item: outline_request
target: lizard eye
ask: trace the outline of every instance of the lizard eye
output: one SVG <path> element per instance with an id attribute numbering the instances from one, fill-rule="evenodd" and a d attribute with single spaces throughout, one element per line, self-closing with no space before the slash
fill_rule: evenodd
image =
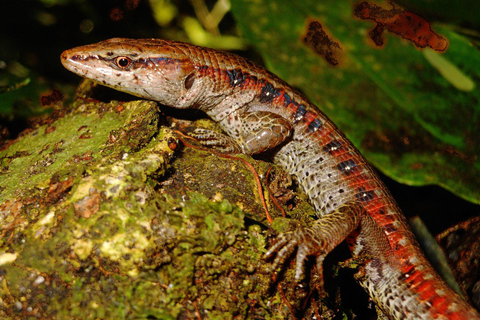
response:
<path id="1" fill-rule="evenodd" d="M 117 57 L 115 60 L 116 65 L 120 68 L 123 69 L 127 68 L 131 63 L 132 60 L 130 58 L 123 56 L 119 56 L 121 57 Z"/>

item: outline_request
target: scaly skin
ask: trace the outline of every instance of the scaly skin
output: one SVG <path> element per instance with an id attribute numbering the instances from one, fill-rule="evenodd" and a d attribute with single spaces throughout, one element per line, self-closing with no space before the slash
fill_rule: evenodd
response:
<path id="1" fill-rule="evenodd" d="M 61 56 L 62 63 L 69 70 L 104 85 L 176 108 L 197 108 L 204 111 L 221 126 L 228 136 L 200 129 L 195 134 L 204 144 L 216 146 L 226 151 L 240 151 L 249 155 L 270 150 L 274 161 L 295 177 L 317 210 L 319 218 L 313 225 L 280 235 L 275 245 L 268 251 L 267 256 L 277 256 L 272 265 L 277 266 L 297 246 L 296 278 L 300 278 L 306 255 L 316 255 L 320 273 L 324 256 L 343 240 L 348 241 L 354 259 L 362 263 L 355 278 L 367 291 L 376 305 L 380 316 L 392 319 L 480 319 L 479 314 L 443 282 L 424 257 L 403 216 L 390 194 L 363 157 L 330 120 L 304 97 L 280 79 L 263 68 L 239 56 L 179 42 L 153 39 L 140 40 L 126 39 L 113 39 L 65 51 Z"/>

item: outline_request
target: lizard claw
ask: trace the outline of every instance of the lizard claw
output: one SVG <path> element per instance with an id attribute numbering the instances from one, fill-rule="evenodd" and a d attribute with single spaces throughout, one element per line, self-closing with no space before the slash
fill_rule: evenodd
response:
<path id="1" fill-rule="evenodd" d="M 269 249 L 265 255 L 267 259 L 271 257 L 276 253 L 276 256 L 269 270 L 270 273 L 277 268 L 291 253 L 297 247 L 296 260 L 295 280 L 298 281 L 301 279 L 303 272 L 303 267 L 308 255 L 315 255 L 316 259 L 318 272 L 323 286 L 323 262 L 325 257 L 328 252 L 318 251 L 318 240 L 314 240 L 311 236 L 312 229 L 304 228 L 294 231 L 296 232 L 282 233 L 277 237 L 278 241 Z"/>
<path id="2" fill-rule="evenodd" d="M 268 259 L 272 257 L 272 256 L 276 254 L 276 256 L 271 266 L 267 272 L 272 272 L 277 269 L 278 266 L 284 262 L 284 261 L 294 249 L 298 244 L 295 238 L 292 233 L 281 233 L 277 238 L 277 242 L 269 249 L 265 255 L 265 258 Z M 295 278 L 297 279 L 297 274 Z"/>
<path id="3" fill-rule="evenodd" d="M 228 136 L 222 133 L 215 131 L 207 129 L 200 128 L 196 128 L 193 132 L 189 133 L 190 136 L 198 140 L 202 145 L 213 148 L 220 152 L 225 153 L 238 153 L 241 151 L 234 140 Z"/>

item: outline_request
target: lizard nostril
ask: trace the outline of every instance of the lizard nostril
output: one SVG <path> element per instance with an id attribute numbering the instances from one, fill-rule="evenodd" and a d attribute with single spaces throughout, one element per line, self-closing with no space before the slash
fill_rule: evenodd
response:
<path id="1" fill-rule="evenodd" d="M 63 51 L 61 55 L 61 60 L 67 60 L 68 58 L 68 50 L 64 51 Z"/>

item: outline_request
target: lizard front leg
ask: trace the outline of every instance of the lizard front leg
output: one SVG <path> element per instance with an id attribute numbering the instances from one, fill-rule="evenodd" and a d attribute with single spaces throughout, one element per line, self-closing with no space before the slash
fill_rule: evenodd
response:
<path id="1" fill-rule="evenodd" d="M 237 153 L 239 152 L 250 155 L 260 153 L 279 145 L 288 139 L 292 133 L 292 128 L 290 123 L 284 118 L 272 112 L 260 111 L 243 111 L 235 111 L 219 122 L 220 126 L 228 133 L 228 136 L 219 132 L 203 129 L 198 129 L 194 131 L 192 135 L 204 145 L 214 147 L 222 152 Z"/>

